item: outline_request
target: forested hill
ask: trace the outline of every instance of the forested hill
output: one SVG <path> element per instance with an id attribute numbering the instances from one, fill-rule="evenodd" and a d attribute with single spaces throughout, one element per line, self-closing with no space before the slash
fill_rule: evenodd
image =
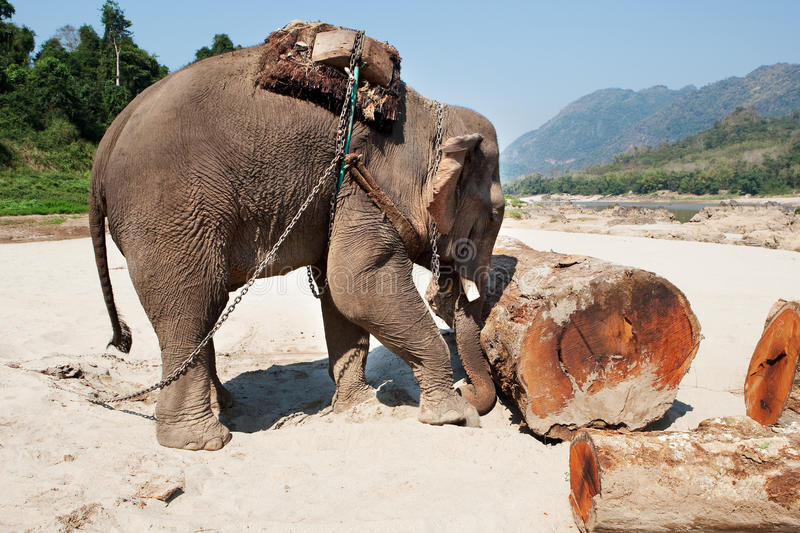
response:
<path id="1" fill-rule="evenodd" d="M 89 172 L 96 145 L 115 116 L 140 92 L 168 74 L 168 68 L 160 63 L 155 55 L 140 48 L 134 40 L 133 24 L 116 1 L 106 0 L 100 11 L 101 36 L 88 23 L 77 27 L 67 24 L 36 48 L 35 33 L 21 23 L 11 22 L 16 10 L 8 0 L 0 0 L 0 215 L 82 212 L 87 210 Z M 236 49 L 227 34 L 219 34 L 213 37 L 212 47 L 204 46 L 197 50 L 194 60 L 198 60 Z"/>
<path id="2" fill-rule="evenodd" d="M 614 155 L 621 153 L 633 146 L 654 146 L 666 141 L 673 142 L 708 128 L 739 107 L 754 107 L 762 116 L 775 117 L 787 114 L 800 107 L 800 65 L 782 63 L 758 68 L 744 77 L 732 77 L 697 89 L 691 85 L 676 92 L 660 86 L 640 91 L 609 89 L 597 91 L 574 102 L 540 128 L 523 135 L 501 153 L 501 174 L 504 182 L 524 174 L 538 173 L 548 175 L 553 171 L 580 170 L 595 164 L 611 161 Z"/>
<path id="3" fill-rule="evenodd" d="M 664 142 L 656 148 L 640 147 L 615 156 L 611 163 L 591 167 L 585 171 L 564 175 L 554 179 L 535 174 L 508 183 L 503 187 L 507 193 L 520 195 L 562 192 L 574 194 L 624 194 L 630 191 L 642 194 L 663 190 L 696 194 L 716 194 L 722 191 L 738 194 L 782 194 L 800 191 L 800 109 L 790 115 L 776 118 L 764 118 L 753 107 L 746 109 L 741 108 L 708 129 L 672 144 Z"/>
<path id="4" fill-rule="evenodd" d="M 501 172 L 503 181 L 522 175 L 536 172 L 547 174 L 553 169 L 583 168 L 599 161 L 608 141 L 633 127 L 640 121 L 673 102 L 685 93 L 694 91 L 695 87 L 688 87 L 680 91 L 674 91 L 662 86 L 658 86 L 638 91 L 619 89 L 602 89 L 585 96 L 570 104 L 540 128 L 524 134 L 509 145 L 501 154 Z"/>

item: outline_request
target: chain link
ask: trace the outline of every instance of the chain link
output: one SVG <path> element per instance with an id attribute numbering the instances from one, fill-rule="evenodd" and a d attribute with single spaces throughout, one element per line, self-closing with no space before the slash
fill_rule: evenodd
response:
<path id="1" fill-rule="evenodd" d="M 348 82 L 345 94 L 345 101 L 341 110 L 337 130 L 336 147 L 337 161 L 341 166 L 345 155 L 346 133 L 349 114 L 356 112 L 355 105 L 351 111 L 350 106 L 350 97 L 355 81 L 354 72 L 355 66 L 361 59 L 365 39 L 363 31 L 358 31 L 354 41 L 354 48 L 350 59 L 349 70 L 347 68 Z M 307 266 L 306 270 L 310 291 L 315 298 L 320 299 L 324 294 L 328 284 L 327 277 L 323 275 L 324 283 L 320 286 L 316 285 L 311 266 Z M 336 208 L 336 201 L 338 194 L 338 190 L 335 186 L 330 201 L 328 236 L 326 247 L 329 245 L 333 227 Z"/>
<path id="2" fill-rule="evenodd" d="M 444 105 L 437 101 L 437 116 L 436 133 L 434 143 L 434 161 L 429 176 L 429 180 L 433 179 L 437 173 L 442 153 L 441 147 L 443 134 L 443 125 Z M 432 254 L 431 259 L 431 271 L 438 286 L 440 275 L 440 259 L 438 251 L 438 241 L 439 235 L 438 228 L 434 220 L 432 221 L 430 238 Z"/>
<path id="3" fill-rule="evenodd" d="M 349 98 L 346 99 L 339 117 L 334 157 L 283 232 L 258 266 L 245 285 L 241 287 L 232 302 L 220 316 L 215 324 L 184 362 L 165 378 L 157 383 L 146 388 L 130 394 L 108 398 L 89 398 L 90 403 L 103 404 L 115 403 L 140 397 L 156 390 L 162 389 L 177 380 L 194 363 L 204 347 L 208 344 L 216 333 L 248 292 L 258 278 L 274 259 L 277 253 L 306 210 L 334 172 L 343 163 L 344 155 L 345 138 L 348 116 Z M 359 56 L 363 43 L 363 32 L 357 32 L 355 47 Z M 354 79 L 350 73 L 348 84 L 347 95 L 352 91 Z M 351 73 L 355 63 L 355 52 L 351 58 Z M 334 192 L 332 203 L 334 210 L 336 193 Z M 309 280 L 311 280 L 311 271 L 308 270 Z"/>

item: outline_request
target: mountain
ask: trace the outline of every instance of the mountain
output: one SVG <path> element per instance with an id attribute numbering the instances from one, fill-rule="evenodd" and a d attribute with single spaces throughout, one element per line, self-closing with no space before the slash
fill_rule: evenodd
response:
<path id="1" fill-rule="evenodd" d="M 592 165 L 610 161 L 614 156 L 636 146 L 655 146 L 663 142 L 674 142 L 705 129 L 740 107 L 754 107 L 762 116 L 771 117 L 784 115 L 800 108 L 800 65 L 780 63 L 760 67 L 744 77 L 733 77 L 707 85 L 699 89 L 689 86 L 677 91 L 661 86 L 636 91 L 620 89 L 603 89 L 585 96 L 570 104 L 539 129 L 524 134 L 509 145 L 501 155 L 501 177 L 504 182 L 525 174 L 538 173 L 548 175 L 554 170 L 580 170 Z"/>
<path id="2" fill-rule="evenodd" d="M 754 107 L 738 109 L 710 128 L 672 143 L 662 143 L 654 148 L 645 146 L 627 150 L 613 157 L 612 162 L 554 178 L 545 178 L 537 174 L 529 175 L 505 184 L 504 193 L 514 195 L 565 193 L 574 194 L 624 194 L 630 191 L 639 194 L 648 194 L 665 190 L 688 194 L 717 194 L 722 191 L 735 194 L 787 194 L 800 190 L 800 110 L 779 117 L 765 118 L 760 116 Z"/>
<path id="3" fill-rule="evenodd" d="M 581 173 L 588 177 L 600 177 L 615 173 L 642 174 L 656 171 L 686 175 L 694 172 L 709 176 L 740 171 L 748 167 L 761 167 L 771 164 L 785 156 L 789 156 L 787 169 L 793 174 L 800 174 L 800 110 L 796 110 L 790 114 L 773 118 L 762 118 L 754 107 L 746 108 L 740 107 L 722 120 L 715 122 L 712 127 L 672 143 L 663 143 L 655 148 L 639 147 L 614 156 L 612 162 L 591 167 Z M 778 168 L 773 174 L 781 174 Z"/>
<path id="4" fill-rule="evenodd" d="M 693 86 L 675 92 L 661 85 L 639 91 L 612 88 L 599 90 L 583 97 L 570 104 L 540 128 L 522 135 L 508 146 L 501 155 L 501 170 L 504 181 L 525 174 L 536 172 L 547 174 L 553 169 L 578 169 L 600 161 L 606 154 L 605 145 L 612 139 L 635 127 L 637 123 L 678 99 L 685 93 L 695 91 Z"/>

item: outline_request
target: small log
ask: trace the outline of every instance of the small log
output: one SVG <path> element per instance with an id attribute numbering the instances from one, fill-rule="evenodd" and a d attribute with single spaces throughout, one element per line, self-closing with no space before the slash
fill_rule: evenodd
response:
<path id="1" fill-rule="evenodd" d="M 578 433 L 571 443 L 569 460 L 571 493 L 569 499 L 575 521 L 581 531 L 800 531 L 800 432 L 796 428 L 764 427 L 746 417 L 704 420 L 696 430 L 687 432 L 644 432 L 631 433 L 584 430 Z"/>
<path id="2" fill-rule="evenodd" d="M 356 31 L 343 29 L 317 33 L 313 47 L 312 61 L 325 63 L 340 69 L 349 67 L 351 55 L 353 51 Z M 386 87 L 391 83 L 394 66 L 387 45 L 365 36 L 362 54 L 362 61 L 363 65 L 360 70 L 361 76 L 368 81 Z"/>
<path id="3" fill-rule="evenodd" d="M 639 429 L 663 416 L 675 400 L 678 385 L 688 369 L 700 343 L 700 326 L 683 293 L 666 280 L 652 273 L 588 257 L 536 251 L 513 239 L 501 237 L 496 244 L 484 310 L 486 322 L 481 334 L 481 342 L 491 366 L 494 380 L 507 400 L 519 409 L 528 427 L 537 435 L 568 440 L 581 427 L 623 427 Z M 436 313 L 452 324 L 452 295 L 443 295 L 429 288 L 428 297 Z"/>
<path id="4" fill-rule="evenodd" d="M 771 309 L 765 322 L 764 331 L 754 350 L 745 380 L 744 394 L 747 415 L 763 425 L 800 423 L 800 354 L 800 302 L 779 300 Z"/>

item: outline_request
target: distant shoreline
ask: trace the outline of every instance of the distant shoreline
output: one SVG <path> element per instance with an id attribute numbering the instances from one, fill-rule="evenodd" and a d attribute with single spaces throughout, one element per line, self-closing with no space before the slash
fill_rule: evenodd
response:
<path id="1" fill-rule="evenodd" d="M 658 193 L 639 195 L 635 194 L 619 195 L 583 195 L 557 194 L 544 194 L 520 196 L 519 199 L 526 202 L 541 203 L 617 203 L 621 204 L 632 203 L 709 203 L 733 201 L 742 205 L 763 205 L 771 202 L 788 206 L 800 206 L 800 195 L 771 196 L 765 197 L 746 195 L 741 196 L 724 194 L 720 195 L 691 195 L 674 193 L 669 191 L 659 191 Z"/>

